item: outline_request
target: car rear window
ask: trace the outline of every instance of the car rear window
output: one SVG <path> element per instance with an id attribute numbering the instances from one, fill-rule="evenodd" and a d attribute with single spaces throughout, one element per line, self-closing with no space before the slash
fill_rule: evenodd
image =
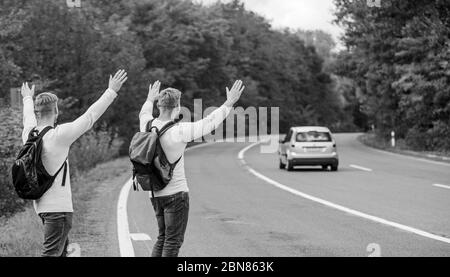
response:
<path id="1" fill-rule="evenodd" d="M 299 142 L 330 142 L 332 141 L 331 134 L 327 132 L 323 132 L 311 131 L 309 132 L 303 132 L 297 133 L 296 137 L 296 141 Z"/>

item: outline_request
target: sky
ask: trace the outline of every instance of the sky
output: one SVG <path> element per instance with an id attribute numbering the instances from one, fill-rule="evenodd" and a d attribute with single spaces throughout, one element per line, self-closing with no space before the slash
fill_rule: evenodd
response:
<path id="1" fill-rule="evenodd" d="M 331 34 L 339 45 L 339 38 L 343 31 L 337 26 L 331 23 L 334 18 L 333 13 L 334 7 L 333 0 L 242 0 L 245 4 L 246 8 L 266 17 L 272 24 L 273 28 L 284 28 L 286 27 L 296 29 L 298 28 L 306 30 L 322 30 Z M 216 2 L 216 0 L 199 0 L 206 4 Z M 230 0 L 220 0 L 226 2 Z"/>

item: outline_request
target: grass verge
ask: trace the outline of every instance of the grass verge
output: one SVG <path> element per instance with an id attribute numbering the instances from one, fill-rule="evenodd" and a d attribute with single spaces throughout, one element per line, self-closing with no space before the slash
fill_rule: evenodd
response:
<path id="1" fill-rule="evenodd" d="M 82 256 L 117 256 L 114 245 L 110 244 L 116 241 L 115 226 L 115 220 L 118 191 L 126 180 L 130 178 L 131 166 L 128 158 L 120 158 L 109 162 L 101 164 L 72 180 L 72 186 L 74 209 L 73 227 L 70 234 L 70 241 L 80 244 Z M 0 257 L 34 257 L 40 255 L 43 236 L 41 223 L 32 206 L 28 205 L 24 212 L 20 212 L 9 218 L 0 218 Z"/>
<path id="2" fill-rule="evenodd" d="M 367 133 L 358 137 L 358 140 L 365 145 L 373 148 L 395 153 L 400 154 L 421 158 L 429 159 L 431 160 L 450 163 L 450 153 L 444 152 L 418 151 L 414 151 L 408 148 L 402 141 L 398 141 L 396 147 L 392 147 L 389 141 L 378 138 L 375 134 L 371 133 Z"/>

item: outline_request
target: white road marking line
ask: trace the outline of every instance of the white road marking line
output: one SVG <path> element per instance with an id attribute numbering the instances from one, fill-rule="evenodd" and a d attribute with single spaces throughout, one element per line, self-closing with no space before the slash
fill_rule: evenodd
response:
<path id="1" fill-rule="evenodd" d="M 364 171 L 371 172 L 374 170 L 368 168 L 356 165 L 352 165 L 354 164 L 348 166 L 350 166 L 350 167 Z"/>
<path id="2" fill-rule="evenodd" d="M 433 186 L 446 189 L 450 189 L 450 186 L 438 184 L 433 184 Z"/>
<path id="3" fill-rule="evenodd" d="M 117 224 L 118 236 L 120 255 L 122 257 L 135 257 L 135 253 L 132 242 L 132 237 L 130 234 L 129 224 L 127 212 L 127 204 L 129 193 L 133 184 L 131 179 L 125 183 L 120 192 L 119 197 L 117 208 Z M 215 143 L 204 143 L 186 149 L 186 152 L 196 149 L 205 147 Z"/>
<path id="4" fill-rule="evenodd" d="M 120 255 L 122 257 L 135 257 L 135 254 L 130 235 L 128 219 L 127 210 L 127 204 L 129 193 L 131 189 L 132 185 L 132 181 L 131 179 L 125 183 L 120 192 L 119 197 L 117 209 L 117 220 L 118 236 Z"/>
<path id="5" fill-rule="evenodd" d="M 132 233 L 134 234 L 130 234 L 131 239 L 134 241 L 150 241 L 152 240 L 150 236 L 148 234 L 142 233 Z"/>
<path id="6" fill-rule="evenodd" d="M 447 238 L 430 233 L 416 228 L 401 224 L 378 217 L 371 215 L 349 208 L 331 202 L 317 197 L 315 197 L 291 188 L 273 180 L 265 176 L 248 166 L 244 159 L 245 153 L 250 149 L 260 144 L 261 143 L 255 143 L 241 150 L 238 155 L 238 158 L 250 173 L 268 183 L 278 188 L 293 194 L 312 201 L 340 211 L 372 221 L 386 225 L 408 232 L 413 233 L 417 235 L 450 244 L 450 238 Z"/>
<path id="7" fill-rule="evenodd" d="M 430 160 L 423 158 L 419 158 L 402 154 L 391 152 L 385 150 L 377 149 L 367 146 L 362 143 L 360 144 L 364 146 L 365 147 L 370 149 L 370 150 L 384 154 L 387 154 L 392 156 L 396 156 L 402 158 L 407 159 L 424 162 L 431 164 L 437 165 L 446 166 L 450 167 L 450 163 L 436 161 Z M 450 159 L 446 157 L 442 159 L 445 160 L 450 160 Z"/>

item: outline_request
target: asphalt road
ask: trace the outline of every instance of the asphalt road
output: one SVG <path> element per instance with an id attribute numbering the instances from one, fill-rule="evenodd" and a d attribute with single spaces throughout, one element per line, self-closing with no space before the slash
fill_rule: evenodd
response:
<path id="1" fill-rule="evenodd" d="M 250 143 L 218 143 L 192 150 L 186 154 L 186 169 L 190 190 L 190 216 L 185 241 L 179 256 L 257 256 L 362 256 L 369 256 L 368 246 L 375 244 L 379 246 L 381 256 L 450 256 L 450 243 L 414 233 L 331 207 L 294 194 L 273 185 L 251 173 L 249 168 L 285 186 L 302 193 L 365 214 L 403 226 L 414 228 L 446 239 L 450 238 L 450 186 L 450 165 L 428 162 L 408 157 L 381 152 L 362 145 L 356 140 L 357 134 L 336 135 L 340 157 L 340 168 L 338 172 L 326 172 L 313 168 L 303 168 L 289 172 L 278 169 L 277 154 L 261 154 L 259 146 L 252 147 L 245 152 L 244 159 L 248 167 L 244 166 L 238 158 L 238 153 Z M 153 240 L 135 240 L 132 244 L 136 256 L 149 256 L 157 233 L 156 223 L 148 194 L 130 192 L 127 210 L 130 233 L 146 234 Z"/>

